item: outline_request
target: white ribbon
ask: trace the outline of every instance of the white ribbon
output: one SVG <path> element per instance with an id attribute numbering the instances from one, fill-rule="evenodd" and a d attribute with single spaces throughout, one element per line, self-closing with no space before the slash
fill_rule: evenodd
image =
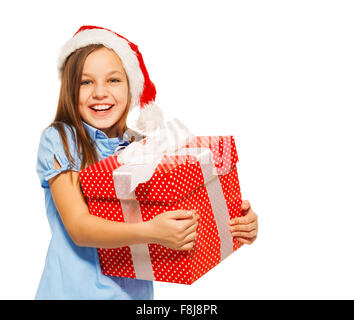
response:
<path id="1" fill-rule="evenodd" d="M 148 244 L 135 244 L 135 245 L 129 245 L 133 263 L 136 278 L 139 279 L 151 280 L 155 280 L 152 266 L 149 251 Z M 140 210 L 140 205 L 138 201 L 134 200 L 120 200 L 121 205 L 124 218 L 126 223 L 135 223 L 142 222 L 142 218 Z"/>
<path id="2" fill-rule="evenodd" d="M 214 216 L 220 240 L 220 253 L 221 255 L 220 262 L 233 252 L 233 238 L 229 230 L 229 214 L 225 198 L 223 193 L 222 188 L 220 181 L 218 177 L 210 180 L 205 185 L 209 198 Z M 207 165 L 201 164 L 201 168 L 203 173 L 203 176 L 206 177 L 212 173 L 209 172 L 217 169 L 215 168 L 211 168 Z"/>

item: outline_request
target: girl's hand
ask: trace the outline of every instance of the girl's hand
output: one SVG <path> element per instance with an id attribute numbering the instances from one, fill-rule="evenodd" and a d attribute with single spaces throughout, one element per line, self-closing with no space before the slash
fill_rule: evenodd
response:
<path id="1" fill-rule="evenodd" d="M 149 221 L 152 229 L 153 243 L 157 243 L 175 250 L 192 250 L 197 234 L 196 230 L 198 223 L 199 215 L 196 215 L 195 210 L 188 211 L 184 210 L 178 210 L 174 211 L 168 211 L 158 215 Z"/>
<path id="2" fill-rule="evenodd" d="M 250 204 L 247 200 L 242 202 L 241 206 L 241 210 L 243 217 L 237 217 L 229 221 L 230 227 L 230 231 L 233 237 L 236 237 L 237 240 L 243 244 L 252 244 L 256 240 L 258 232 L 258 220 L 257 222 L 258 217 L 256 213 L 252 209 Z"/>

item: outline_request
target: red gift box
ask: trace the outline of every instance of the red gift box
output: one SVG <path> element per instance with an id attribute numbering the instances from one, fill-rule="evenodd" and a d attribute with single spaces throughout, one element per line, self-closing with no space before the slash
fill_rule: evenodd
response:
<path id="1" fill-rule="evenodd" d="M 195 137 L 185 146 L 185 150 L 194 151 L 186 154 L 165 155 L 155 170 L 150 180 L 137 186 L 134 193 L 134 199 L 127 200 L 118 198 L 117 184 L 114 180 L 118 168 L 122 166 L 117 160 L 117 156 L 111 156 L 79 172 L 83 192 L 87 200 L 90 213 L 109 220 L 123 222 L 149 221 L 157 215 L 166 211 L 195 209 L 200 218 L 198 224 L 196 243 L 191 251 L 176 251 L 158 244 L 143 244 L 127 246 L 114 249 L 98 249 L 102 272 L 106 275 L 187 284 L 191 284 L 214 267 L 242 245 L 231 234 L 229 230 L 229 220 L 241 215 L 241 195 L 236 166 L 238 159 L 234 138 L 229 136 Z M 209 153 L 213 161 L 206 161 L 195 154 Z"/>

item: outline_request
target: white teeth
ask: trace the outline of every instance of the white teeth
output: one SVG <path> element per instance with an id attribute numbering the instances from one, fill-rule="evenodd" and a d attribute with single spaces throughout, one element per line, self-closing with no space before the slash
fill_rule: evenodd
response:
<path id="1" fill-rule="evenodd" d="M 101 110 L 99 111 L 103 110 L 106 110 L 112 107 L 110 106 L 112 105 L 98 105 L 90 107 L 95 110 Z"/>

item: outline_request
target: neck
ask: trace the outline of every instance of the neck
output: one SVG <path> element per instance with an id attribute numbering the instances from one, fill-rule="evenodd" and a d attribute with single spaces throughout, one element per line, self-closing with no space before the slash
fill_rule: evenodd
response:
<path id="1" fill-rule="evenodd" d="M 106 134 L 108 138 L 114 138 L 119 136 L 119 133 L 117 128 L 115 127 L 117 126 L 113 126 L 113 127 L 106 129 L 100 130 L 102 131 Z"/>

